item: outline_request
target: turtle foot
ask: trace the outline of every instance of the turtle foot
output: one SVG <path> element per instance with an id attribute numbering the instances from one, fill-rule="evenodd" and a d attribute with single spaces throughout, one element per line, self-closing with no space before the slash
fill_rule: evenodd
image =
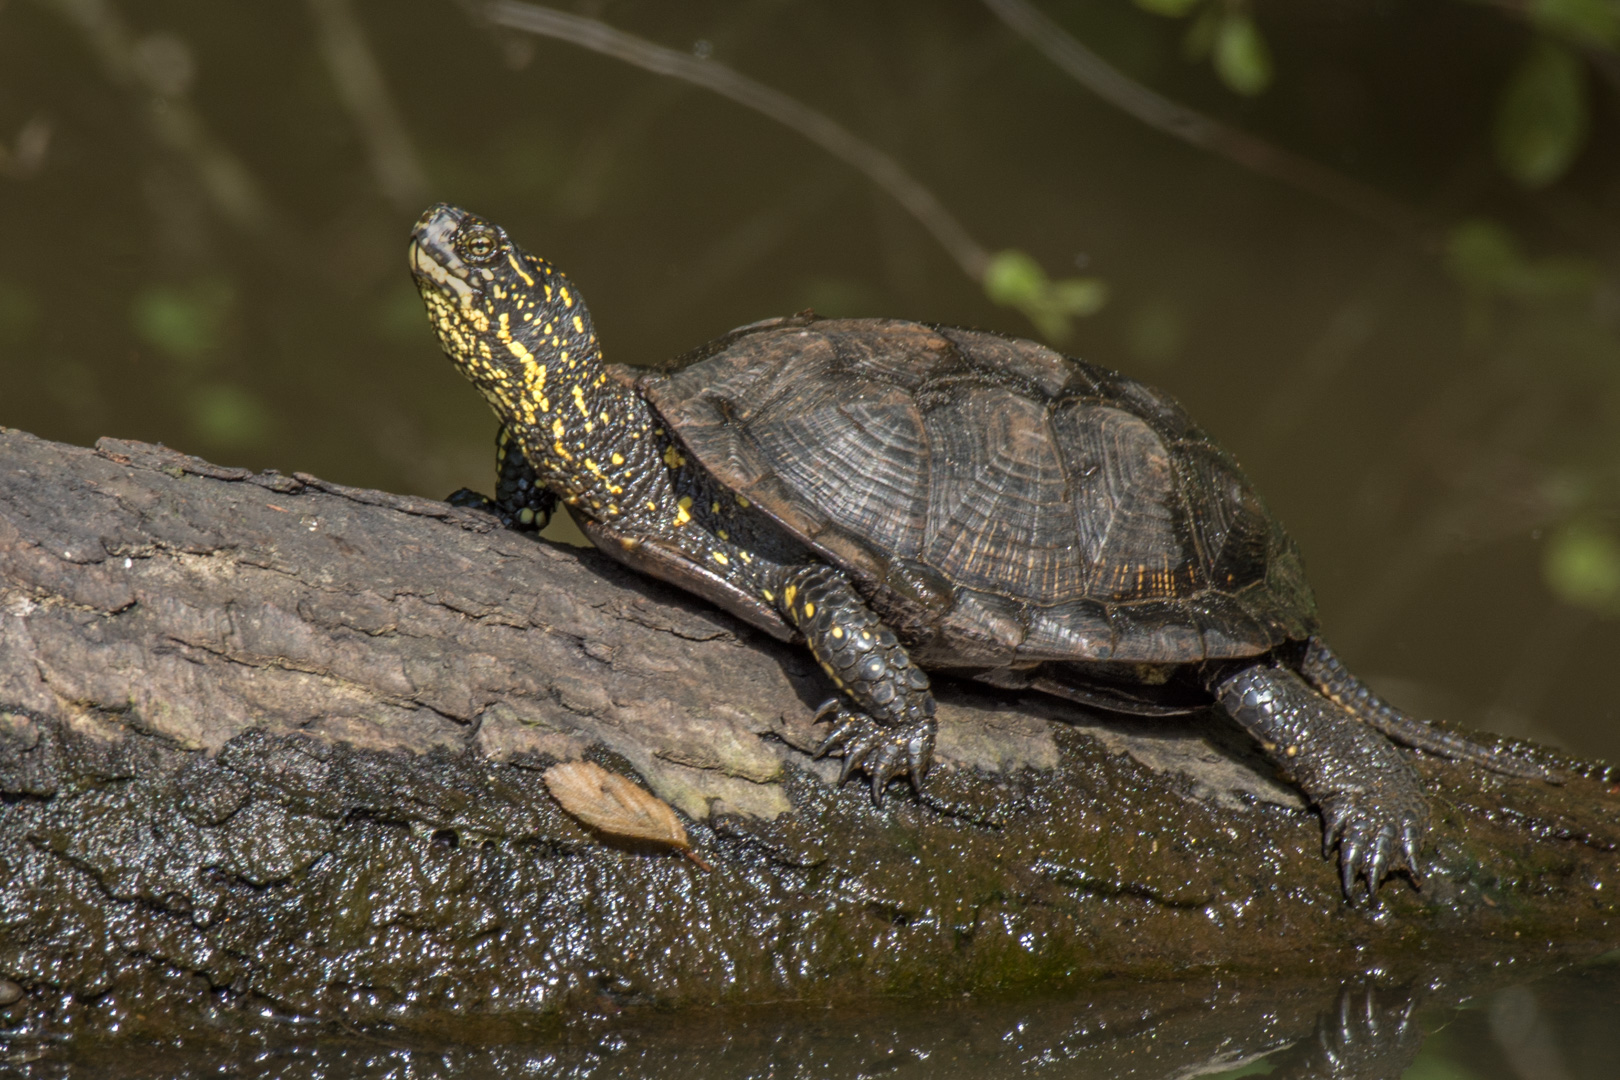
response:
<path id="1" fill-rule="evenodd" d="M 529 504 L 507 505 L 469 488 L 461 488 L 447 496 L 444 501 L 451 505 L 479 510 L 495 515 L 504 527 L 519 531 L 539 531 L 549 522 L 551 511 L 539 498 L 531 499 Z"/>
<path id="2" fill-rule="evenodd" d="M 1334 846 L 1338 846 L 1341 882 L 1345 898 L 1355 902 L 1358 879 L 1365 882 L 1367 904 L 1377 907 L 1379 886 L 1388 875 L 1404 868 L 1414 885 L 1421 886 L 1423 870 L 1419 855 L 1427 823 L 1427 806 L 1411 793 L 1397 790 L 1334 795 L 1323 800 L 1320 807 L 1324 822 L 1324 856 L 1330 856 Z"/>
<path id="3" fill-rule="evenodd" d="M 850 708 L 836 697 L 823 704 L 817 714 L 816 720 L 830 719 L 834 727 L 816 750 L 814 757 L 837 756 L 842 760 L 839 782 L 840 787 L 859 769 L 869 776 L 873 805 L 880 805 L 889 782 L 904 774 L 918 794 L 932 759 L 935 725 L 931 718 L 896 727 L 883 726 L 866 713 Z"/>

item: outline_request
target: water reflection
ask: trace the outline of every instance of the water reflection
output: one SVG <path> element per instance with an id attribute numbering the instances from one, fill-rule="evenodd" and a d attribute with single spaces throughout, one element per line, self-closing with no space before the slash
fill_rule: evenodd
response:
<path id="1" fill-rule="evenodd" d="M 144 1043 L 59 1045 L 13 1038 L 0 1064 L 10 1076 L 128 1078 L 247 1074 L 299 1078 L 617 1077 L 632 1080 L 702 1076 L 707 1080 L 831 1077 L 1131 1080 L 1268 1075 L 1279 1080 L 1554 1080 L 1611 1076 L 1620 1043 L 1612 1018 L 1620 993 L 1620 954 L 1525 983 L 1521 964 L 1508 962 L 1406 985 L 1365 974 L 1327 982 L 1241 980 L 1214 976 L 1160 984 L 1101 986 L 1078 1000 L 1016 1005 L 954 1002 L 923 1009 L 799 1010 L 782 1003 L 675 1018 L 611 1011 L 544 1036 L 465 1020 L 446 1023 L 446 1042 L 382 1030 L 360 1032 L 260 1029 L 251 1034 L 199 1031 L 163 1048 Z"/>

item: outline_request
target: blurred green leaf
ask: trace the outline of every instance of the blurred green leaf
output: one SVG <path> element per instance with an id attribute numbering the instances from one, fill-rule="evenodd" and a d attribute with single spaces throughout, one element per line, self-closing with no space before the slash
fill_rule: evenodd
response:
<path id="1" fill-rule="evenodd" d="M 1524 299 L 1585 293 L 1594 288 L 1600 279 L 1599 268 L 1585 260 L 1563 257 L 1532 260 L 1524 255 L 1516 240 L 1503 226 L 1491 221 L 1476 219 L 1457 225 L 1446 239 L 1446 265 L 1453 277 L 1472 292 L 1483 296 L 1501 295 Z"/>
<path id="2" fill-rule="evenodd" d="M 188 402 L 191 424 L 199 435 L 221 446 L 237 447 L 262 442 L 271 431 L 273 418 L 257 398 L 239 386 L 227 384 L 197 387 L 191 394 Z"/>
<path id="3" fill-rule="evenodd" d="M 1620 43 L 1620 7 L 1611 0 L 1530 0 L 1527 10 L 1533 21 L 1547 30 L 1562 34 L 1577 41 L 1612 47 Z"/>
<path id="4" fill-rule="evenodd" d="M 1456 226 L 1447 238 L 1446 265 L 1454 279 L 1473 291 L 1494 292 L 1522 265 L 1523 259 L 1515 240 L 1505 228 L 1494 222 L 1483 220 L 1471 220 Z"/>
<path id="5" fill-rule="evenodd" d="M 1048 286 L 1047 276 L 1036 260 L 1025 252 L 1015 249 L 1007 249 L 993 256 L 985 275 L 984 284 L 989 299 L 1004 306 L 1020 306 L 1037 298 Z"/>
<path id="6" fill-rule="evenodd" d="M 10 281 L 0 280 L 0 344 L 20 344 L 30 337 L 39 320 L 39 306 L 37 298 L 32 290 Z"/>
<path id="7" fill-rule="evenodd" d="M 1218 76 L 1232 91 L 1252 97 L 1262 92 L 1271 82 L 1273 70 L 1269 49 L 1251 17 L 1241 11 L 1226 14 L 1220 25 L 1213 44 L 1213 63 Z"/>
<path id="8" fill-rule="evenodd" d="M 1494 137 L 1497 159 L 1506 174 L 1530 189 L 1547 186 L 1562 177 L 1579 155 L 1587 137 L 1589 125 L 1588 87 L 1581 61 L 1569 50 L 1544 38 L 1537 41 L 1506 84 L 1498 106 Z"/>
<path id="9" fill-rule="evenodd" d="M 1222 6 L 1212 4 L 1204 8 L 1191 25 L 1183 41 L 1183 50 L 1188 59 L 1202 62 L 1213 50 L 1224 19 Z"/>
<path id="10" fill-rule="evenodd" d="M 234 292 L 229 283 L 218 279 L 207 279 L 187 286 L 159 285 L 149 287 L 138 293 L 131 305 L 131 319 L 134 332 L 139 339 L 174 358 L 186 361 L 196 361 L 221 344 L 226 324 L 234 308 Z"/>
<path id="11" fill-rule="evenodd" d="M 1108 294 L 1106 284 L 1097 278 L 1068 278 L 1052 281 L 1034 258 L 1019 249 L 1008 249 L 993 256 L 983 282 L 987 295 L 998 304 L 1016 308 L 1028 317 L 1047 340 L 1060 343 L 1069 336 L 1072 318 L 1092 315 L 1106 304 Z"/>
<path id="12" fill-rule="evenodd" d="M 1620 612 L 1620 540 L 1610 533 L 1591 526 L 1577 523 L 1565 526 L 1552 536 L 1544 555 L 1543 572 L 1547 585 L 1559 599 L 1571 605 L 1604 612 Z"/>
<path id="13" fill-rule="evenodd" d="M 1186 15 L 1203 0 L 1134 0 L 1138 7 L 1155 14 L 1173 17 L 1181 17 Z"/>

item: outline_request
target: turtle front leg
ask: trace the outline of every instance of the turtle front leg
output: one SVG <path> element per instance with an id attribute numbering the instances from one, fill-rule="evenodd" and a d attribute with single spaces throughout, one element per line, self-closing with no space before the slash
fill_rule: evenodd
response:
<path id="1" fill-rule="evenodd" d="M 1404 863 L 1415 882 L 1420 878 L 1419 850 L 1428 825 L 1428 806 L 1415 770 L 1389 741 L 1332 701 L 1315 692 L 1295 671 L 1263 663 L 1215 676 L 1210 688 L 1221 707 L 1259 742 L 1268 756 L 1320 811 L 1324 822 L 1324 856 L 1338 845 L 1342 886 L 1346 897 L 1353 899 L 1357 878 L 1365 878 L 1369 901 L 1374 901 L 1384 875 Z"/>
<path id="2" fill-rule="evenodd" d="M 843 761 L 840 784 L 859 768 L 870 776 L 873 804 L 880 804 L 888 781 L 904 773 L 917 791 L 931 762 L 935 732 L 935 704 L 927 675 L 915 665 L 894 634 L 864 602 L 841 572 L 821 563 L 790 569 L 775 600 L 784 617 L 803 634 L 809 647 L 849 704 L 842 698 L 831 698 L 818 713 L 818 719 L 831 715 L 835 726 L 815 755 L 840 755 Z"/>
<path id="3" fill-rule="evenodd" d="M 506 527 L 523 531 L 538 531 L 548 524 L 556 505 L 556 496 L 540 482 L 537 474 L 524 455 L 518 440 L 512 438 L 508 429 L 503 425 L 496 435 L 497 467 L 496 495 L 493 499 L 469 488 L 460 488 L 444 500 L 453 505 L 485 510 L 496 515 Z"/>

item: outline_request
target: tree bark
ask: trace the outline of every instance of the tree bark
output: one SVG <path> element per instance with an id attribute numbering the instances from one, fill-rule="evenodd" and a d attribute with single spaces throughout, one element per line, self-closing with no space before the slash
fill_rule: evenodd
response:
<path id="1" fill-rule="evenodd" d="M 0 974 L 25 992 L 4 1015 L 38 1025 L 169 1024 L 223 1009 L 362 1023 L 552 1014 L 639 1003 L 821 1001 L 1065 989 L 1108 977 L 1156 977 L 1213 967 L 1232 972 L 1416 969 L 1430 956 L 1588 948 L 1615 940 L 1620 785 L 1599 768 L 1552 787 L 1419 756 L 1435 815 L 1423 886 L 1392 879 L 1377 912 L 1345 904 L 1314 812 L 1221 720 L 1113 721 L 1038 695 L 1019 698 L 942 682 L 938 763 L 920 799 L 897 793 L 875 810 L 860 785 L 836 787 L 837 762 L 813 762 L 813 708 L 828 690 L 809 655 L 595 554 L 503 530 L 487 515 L 425 500 L 213 465 L 158 446 L 104 439 L 91 451 L 0 428 Z M 541 780 L 545 767 L 583 756 L 636 780 L 678 810 L 709 873 L 671 851 L 591 832 L 560 809 Z"/>

